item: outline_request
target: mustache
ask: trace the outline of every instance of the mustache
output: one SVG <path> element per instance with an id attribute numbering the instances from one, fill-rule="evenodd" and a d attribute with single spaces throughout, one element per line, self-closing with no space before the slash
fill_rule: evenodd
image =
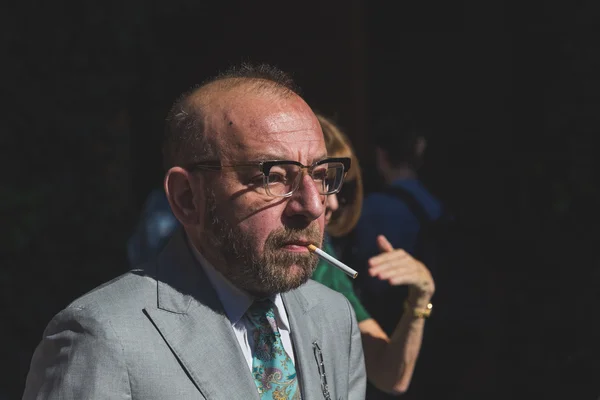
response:
<path id="1" fill-rule="evenodd" d="M 284 246 L 290 242 L 304 240 L 308 241 L 320 247 L 322 240 L 322 235 L 317 225 L 315 224 L 301 229 L 282 227 L 270 233 L 265 242 L 265 248 L 270 249 L 276 249 Z"/>

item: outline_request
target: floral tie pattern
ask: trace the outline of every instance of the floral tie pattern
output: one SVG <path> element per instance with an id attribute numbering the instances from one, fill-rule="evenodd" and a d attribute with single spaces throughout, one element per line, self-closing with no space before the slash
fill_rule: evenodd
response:
<path id="1" fill-rule="evenodd" d="M 253 357 L 252 372 L 261 400 L 269 399 L 278 400 L 300 400 L 300 393 L 298 385 L 296 372 L 293 362 L 284 349 L 275 318 L 274 309 L 274 303 L 270 300 L 261 300 L 254 302 L 247 312 L 247 316 L 254 328 L 253 336 L 255 349 Z"/>

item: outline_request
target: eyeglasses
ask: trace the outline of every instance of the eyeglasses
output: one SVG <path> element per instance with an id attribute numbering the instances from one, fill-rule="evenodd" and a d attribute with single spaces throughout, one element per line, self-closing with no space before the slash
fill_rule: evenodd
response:
<path id="1" fill-rule="evenodd" d="M 344 157 L 338 158 L 327 158 L 316 162 L 309 166 L 306 166 L 299 162 L 293 161 L 264 161 L 247 163 L 232 165 L 220 165 L 218 161 L 208 161 L 192 164 L 185 168 L 189 171 L 199 169 L 217 171 L 227 168 L 237 169 L 255 167 L 262 173 L 262 187 L 267 194 L 274 197 L 290 197 L 299 186 L 303 175 L 302 171 L 306 169 L 315 183 L 319 193 L 323 195 L 328 195 L 336 193 L 341 189 L 346 172 L 350 169 L 351 163 L 350 158 Z"/>

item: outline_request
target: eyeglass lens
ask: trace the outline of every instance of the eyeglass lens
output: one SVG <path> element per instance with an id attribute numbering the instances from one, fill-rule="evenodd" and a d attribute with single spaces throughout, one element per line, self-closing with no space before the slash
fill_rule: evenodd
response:
<path id="1" fill-rule="evenodd" d="M 265 185 L 270 195 L 275 196 L 287 196 L 297 189 L 300 183 L 302 175 L 301 167 L 294 164 L 280 164 L 272 167 L 266 180 Z M 324 195 L 336 193 L 340 188 L 343 182 L 344 168 L 342 163 L 338 162 L 326 163 L 315 166 L 312 171 L 311 175 L 319 193 Z"/>

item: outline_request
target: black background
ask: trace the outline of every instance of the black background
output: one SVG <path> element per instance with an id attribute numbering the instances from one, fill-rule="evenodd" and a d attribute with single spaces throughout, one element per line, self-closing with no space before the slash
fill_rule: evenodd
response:
<path id="1" fill-rule="evenodd" d="M 0 248 L 1 350 L 0 399 L 20 398 L 31 355 L 49 319 L 75 297 L 126 270 L 125 246 L 148 190 L 160 183 L 159 142 L 167 109 L 179 93 L 235 61 L 270 62 L 293 74 L 313 108 L 336 118 L 353 141 L 368 178 L 367 190 L 377 188 L 369 130 L 379 115 L 417 113 L 431 130 L 426 161 L 422 171 L 423 180 L 485 242 L 481 264 L 486 295 L 485 337 L 479 358 L 458 393 L 447 393 L 447 398 L 524 398 L 597 399 L 600 394 L 598 333 L 599 236 L 597 207 L 600 197 L 596 139 L 600 124 L 600 38 L 598 34 L 599 2 L 566 2 L 386 2 L 375 0 L 282 2 L 120 1 L 35 1 L 4 3 L 0 18 L 2 30 L 2 111 L 0 145 Z"/>

